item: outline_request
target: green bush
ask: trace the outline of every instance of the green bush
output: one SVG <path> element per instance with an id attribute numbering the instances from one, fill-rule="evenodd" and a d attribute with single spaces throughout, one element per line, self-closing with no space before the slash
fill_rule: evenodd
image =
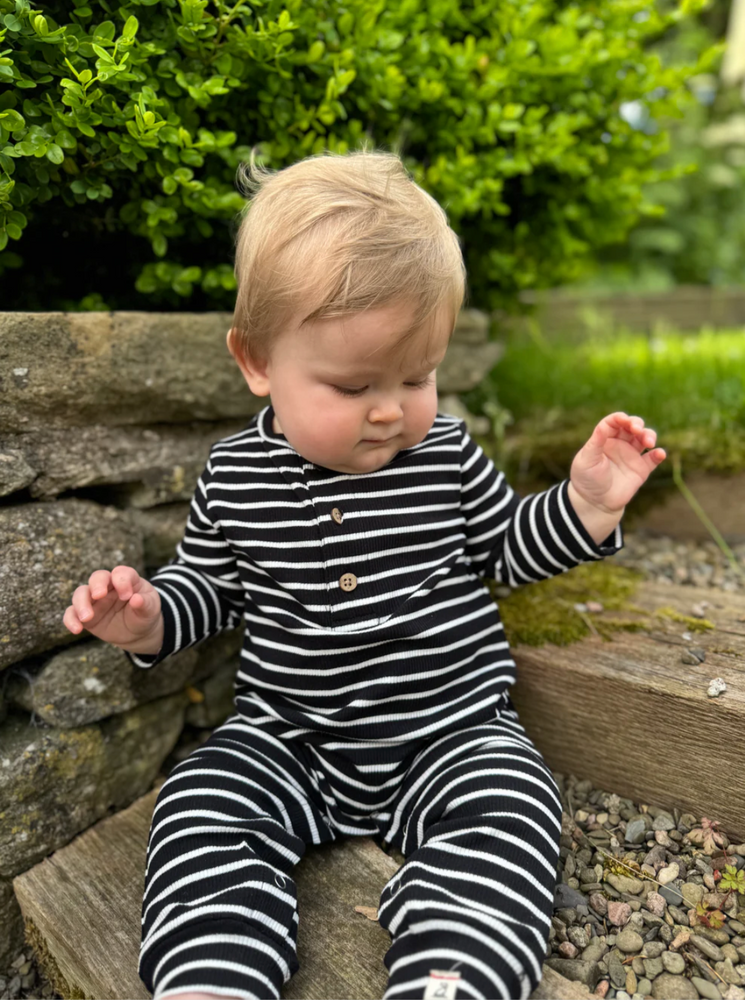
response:
<path id="1" fill-rule="evenodd" d="M 642 195 L 642 185 L 660 176 L 651 163 L 667 147 L 667 134 L 636 131 L 617 114 L 621 103 L 641 99 L 653 115 L 679 116 L 690 97 L 684 80 L 706 69 L 718 53 L 712 49 L 687 65 L 667 67 L 645 46 L 704 5 L 707 0 L 682 0 L 659 11 L 650 0 L 427 0 L 316 2 L 297 0 L 77 0 L 34 8 L 28 0 L 0 0 L 0 271 L 3 281 L 2 309 L 115 308 L 233 308 L 232 240 L 243 199 L 235 186 L 235 169 L 256 145 L 264 163 L 277 169 L 321 150 L 342 152 L 365 144 L 399 151 L 416 180 L 445 207 L 463 243 L 470 279 L 470 303 L 487 309 L 511 304 L 520 290 L 556 285 L 576 277 L 598 246 L 621 238 L 640 215 L 655 212 Z"/>

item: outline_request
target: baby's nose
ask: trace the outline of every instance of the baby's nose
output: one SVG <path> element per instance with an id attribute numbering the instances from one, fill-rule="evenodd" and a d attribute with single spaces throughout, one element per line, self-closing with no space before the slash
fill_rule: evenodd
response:
<path id="1" fill-rule="evenodd" d="M 383 401 L 378 402 L 370 412 L 370 418 L 371 422 L 392 422 L 399 420 L 403 417 L 403 410 L 401 405 L 394 397 Z"/>

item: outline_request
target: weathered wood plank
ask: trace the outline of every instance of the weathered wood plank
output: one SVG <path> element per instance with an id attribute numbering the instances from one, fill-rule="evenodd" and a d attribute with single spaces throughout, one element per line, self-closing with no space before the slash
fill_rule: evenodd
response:
<path id="1" fill-rule="evenodd" d="M 715 631 L 693 633 L 690 642 L 681 637 L 687 626 L 661 618 L 648 633 L 618 633 L 610 643 L 593 636 L 569 646 L 513 646 L 518 678 L 512 698 L 524 727 L 553 770 L 590 779 L 594 785 L 636 800 L 716 818 L 735 843 L 745 840 L 745 785 L 741 779 L 745 755 L 745 596 L 736 592 L 649 583 L 642 583 L 634 602 L 650 612 L 666 606 L 688 615 L 694 603 L 710 601 L 705 614 L 716 625 Z M 692 645 L 706 649 L 706 661 L 692 666 L 681 662 L 681 652 Z M 716 699 L 706 696 L 710 679 L 723 677 L 728 689 Z"/>
<path id="2" fill-rule="evenodd" d="M 128 808 L 104 819 L 27 872 L 14 878 L 14 888 L 25 919 L 28 937 L 49 980 L 64 1000 L 147 1000 L 151 996 L 137 974 L 140 938 L 140 921 L 148 832 L 159 785 Z M 282 992 L 284 1000 L 373 1000 L 382 996 L 388 980 L 383 958 L 391 940 L 380 924 L 355 911 L 356 905 L 376 908 L 384 885 L 398 868 L 398 862 L 382 851 L 370 837 L 346 837 L 334 843 L 310 848 L 295 870 L 299 905 L 298 954 L 301 968 Z M 590 993 L 544 966 L 544 977 L 531 1000 L 584 1000 Z"/>

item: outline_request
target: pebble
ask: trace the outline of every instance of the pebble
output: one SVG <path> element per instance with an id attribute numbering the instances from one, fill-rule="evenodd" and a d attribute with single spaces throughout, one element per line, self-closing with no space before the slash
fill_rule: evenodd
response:
<path id="1" fill-rule="evenodd" d="M 637 802 L 593 788 L 591 782 L 556 775 L 566 810 L 562 816 L 561 859 L 558 866 L 551 934 L 546 960 L 558 971 L 594 989 L 593 1000 L 705 1000 L 716 995 L 717 1000 L 745 1000 L 745 900 L 731 893 L 723 928 L 708 928 L 697 919 L 696 904 L 724 906 L 713 872 L 725 864 L 720 853 L 709 856 L 686 839 L 686 833 L 702 824 L 700 816 Z M 729 845 L 728 858 L 738 869 L 745 868 L 745 845 Z M 624 874 L 607 870 L 608 855 L 627 865 Z"/>
<path id="2" fill-rule="evenodd" d="M 625 953 L 640 952 L 644 944 L 644 941 L 641 935 L 630 927 L 625 927 L 617 937 L 616 946 Z"/>
<path id="3" fill-rule="evenodd" d="M 690 939 L 690 943 L 695 944 L 703 954 L 713 961 L 724 961 L 724 955 L 720 947 L 706 937 L 699 934 L 691 934 Z"/>
<path id="4" fill-rule="evenodd" d="M 609 901 L 607 905 L 607 913 L 609 922 L 614 925 L 620 927 L 625 925 L 629 921 L 631 914 L 631 909 L 628 903 L 616 901 Z"/>
<path id="5" fill-rule="evenodd" d="M 699 996 L 705 1000 L 722 1000 L 722 994 L 716 986 L 702 978 L 691 976 L 691 982 L 697 991 Z"/>
<path id="6" fill-rule="evenodd" d="M 693 983 L 684 976 L 673 975 L 669 973 L 663 973 L 654 980 L 652 987 L 652 996 L 657 1000 L 699 1000 L 699 996 Z"/>
<path id="7" fill-rule="evenodd" d="M 640 844 L 646 839 L 646 825 L 644 820 L 640 819 L 627 822 L 626 830 L 624 836 L 627 843 L 634 844 Z"/>
<path id="8" fill-rule="evenodd" d="M 707 689 L 707 696 L 711 698 L 717 697 L 726 691 L 727 686 L 722 678 L 718 677 L 711 680 Z"/>
<path id="9" fill-rule="evenodd" d="M 646 905 L 651 913 L 661 918 L 665 909 L 665 898 L 657 892 L 653 891 L 646 896 Z"/>
<path id="10" fill-rule="evenodd" d="M 664 951 L 661 957 L 665 971 L 672 974 L 682 974 L 685 969 L 685 961 L 682 956 L 676 952 Z"/>
<path id="11" fill-rule="evenodd" d="M 671 882 L 679 877 L 680 870 L 678 865 L 674 863 L 670 865 L 662 868 L 657 872 L 657 880 L 664 885 Z"/>

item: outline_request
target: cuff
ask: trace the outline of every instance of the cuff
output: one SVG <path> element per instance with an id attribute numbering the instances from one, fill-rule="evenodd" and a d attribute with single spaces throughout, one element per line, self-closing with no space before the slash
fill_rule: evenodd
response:
<path id="1" fill-rule="evenodd" d="M 176 652 L 181 648 L 181 631 L 174 613 L 172 598 L 163 592 L 165 591 L 153 583 L 161 598 L 161 609 L 164 626 L 164 636 L 162 645 L 157 654 L 135 654 L 124 650 L 125 654 L 134 665 L 141 668 L 150 668 Z"/>
<path id="2" fill-rule="evenodd" d="M 575 547 L 580 547 L 585 553 L 581 558 L 587 560 L 609 556 L 614 554 L 624 547 L 624 539 L 622 525 L 622 519 L 611 533 L 598 545 L 588 532 L 571 502 L 568 491 L 570 481 L 567 477 L 560 485 L 556 498 L 559 510 L 574 537 Z"/>

